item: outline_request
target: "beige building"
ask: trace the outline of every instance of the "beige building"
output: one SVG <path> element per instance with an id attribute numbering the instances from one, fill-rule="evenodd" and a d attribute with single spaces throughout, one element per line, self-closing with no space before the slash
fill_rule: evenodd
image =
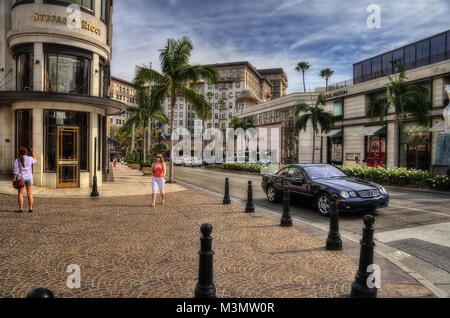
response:
<path id="1" fill-rule="evenodd" d="M 111 78 L 110 92 L 110 96 L 112 99 L 120 101 L 124 103 L 128 106 L 137 106 L 136 95 L 136 90 L 133 83 L 127 81 L 113 76 Z M 129 118 L 129 112 L 123 112 L 122 114 L 114 116 L 109 117 L 109 121 L 111 126 L 122 127 L 125 123 L 127 118 Z"/>
<path id="2" fill-rule="evenodd" d="M 1 0 L 0 6 L 0 173 L 12 174 L 13 164 L 19 147 L 33 148 L 38 162 L 33 166 L 34 185 L 53 188 L 60 187 L 90 187 L 95 169 L 99 175 L 98 184 L 102 183 L 101 174 L 108 171 L 108 152 L 107 137 L 108 125 L 107 116 L 122 113 L 126 107 L 124 103 L 110 99 L 109 94 L 112 29 L 112 0 L 77 1 L 73 0 L 33 0 L 21 1 Z M 79 10 L 71 4 L 81 4 Z"/>
<path id="3" fill-rule="evenodd" d="M 283 70 L 282 68 L 277 68 L 273 69 L 259 69 L 258 72 L 266 79 L 272 83 L 272 99 L 282 97 L 286 95 L 286 90 L 288 87 L 288 80 L 287 76 Z"/>
<path id="4" fill-rule="evenodd" d="M 217 70 L 219 74 L 219 81 L 215 85 L 203 80 L 199 80 L 196 90 L 200 93 L 204 94 L 206 98 L 211 104 L 213 108 L 212 118 L 206 122 L 206 128 L 217 128 L 224 129 L 228 128 L 230 119 L 234 116 L 241 112 L 246 108 L 256 104 L 263 103 L 272 99 L 272 93 L 274 85 L 251 64 L 247 61 L 237 62 L 212 64 Z M 195 120 L 199 120 L 192 106 L 181 98 L 176 101 L 174 119 L 175 117 L 175 128 L 180 127 L 188 128 L 192 133 L 194 129 Z M 254 100 L 249 104 L 245 99 L 241 102 L 239 98 L 241 94 L 246 94 L 254 96 Z M 164 109 L 170 120 L 170 101 L 168 98 L 164 105 Z M 164 128 L 165 135 L 169 135 L 169 127 L 167 124 Z M 282 81 L 287 84 L 287 77 Z"/>
<path id="5" fill-rule="evenodd" d="M 328 100 L 327 107 L 337 118 L 333 131 L 322 137 L 324 162 L 341 162 L 345 164 L 355 163 L 357 159 L 366 161 L 368 165 L 376 165 L 380 164 L 389 167 L 402 167 L 429 170 L 434 163 L 434 158 L 436 147 L 436 137 L 443 130 L 442 119 L 442 112 L 448 100 L 443 87 L 450 82 L 450 30 L 391 51 L 384 53 L 354 64 L 353 69 L 353 80 L 341 84 L 331 85 L 331 89 L 326 96 Z M 367 118 L 367 107 L 376 97 L 384 94 L 389 81 L 387 77 L 399 72 L 401 65 L 405 66 L 408 83 L 422 85 L 430 91 L 431 115 L 428 126 L 420 126 L 410 115 L 405 119 L 401 129 L 394 123 L 394 115 L 391 111 L 383 123 Z"/>

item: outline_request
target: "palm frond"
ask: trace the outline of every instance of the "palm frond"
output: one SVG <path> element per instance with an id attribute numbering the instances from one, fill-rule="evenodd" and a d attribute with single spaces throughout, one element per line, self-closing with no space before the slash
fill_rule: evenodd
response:
<path id="1" fill-rule="evenodd" d="M 200 94 L 194 90 L 190 88 L 183 86 L 182 86 L 178 88 L 178 93 L 183 96 L 184 96 L 187 101 L 192 105 L 199 119 L 204 120 L 206 120 L 211 112 L 211 106 L 206 99 L 204 95 Z"/>

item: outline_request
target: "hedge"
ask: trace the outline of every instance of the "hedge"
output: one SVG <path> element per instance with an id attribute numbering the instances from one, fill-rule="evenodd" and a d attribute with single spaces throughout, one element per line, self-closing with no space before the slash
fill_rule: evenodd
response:
<path id="1" fill-rule="evenodd" d="M 433 176 L 428 172 L 420 170 L 401 168 L 370 167 L 358 165 L 352 165 L 350 166 L 341 166 L 339 167 L 342 171 L 351 176 L 380 183 L 396 185 L 413 185 L 422 187 L 427 186 L 433 189 L 450 190 L 450 177 L 442 175 L 437 176 Z"/>
<path id="2" fill-rule="evenodd" d="M 237 171 L 253 173 L 260 173 L 262 168 L 274 167 L 273 165 L 261 164 L 257 164 L 237 163 L 225 163 L 221 165 L 212 165 L 206 166 L 206 168 L 211 169 L 221 170 L 232 171 Z M 276 166 L 278 171 L 279 167 Z"/>

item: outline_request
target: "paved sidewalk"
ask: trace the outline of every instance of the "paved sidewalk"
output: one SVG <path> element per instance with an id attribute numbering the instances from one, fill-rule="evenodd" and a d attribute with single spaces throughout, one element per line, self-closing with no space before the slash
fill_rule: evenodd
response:
<path id="1" fill-rule="evenodd" d="M 54 291 L 57 297 L 192 297 L 198 272 L 199 226 L 206 222 L 213 224 L 214 271 L 218 297 L 347 297 L 357 269 L 359 245 L 344 239 L 344 251 L 328 251 L 324 249 L 326 232 L 295 220 L 292 228 L 279 228 L 279 216 L 258 210 L 253 214 L 243 213 L 243 206 L 237 203 L 227 206 L 222 205 L 220 197 L 179 185 L 167 196 L 167 204 L 149 208 L 150 196 L 104 197 L 91 199 L 43 198 L 37 199 L 34 214 L 18 214 L 11 212 L 15 207 L 16 196 L 0 195 L 0 297 L 24 297 L 32 288 L 47 287 Z M 431 293 L 416 281 L 377 254 L 374 261 L 383 269 L 380 297 L 432 297 Z M 66 267 L 75 263 L 81 267 L 81 289 L 66 288 Z M 139 184 L 136 178 L 130 177 L 129 184 Z M 129 174 L 132 170 L 119 168 Z"/>
<path id="2" fill-rule="evenodd" d="M 148 195 L 151 191 L 152 176 L 143 176 L 143 173 L 138 170 L 131 169 L 124 164 L 118 164 L 116 168 L 113 168 L 114 182 L 104 182 L 99 188 L 100 197 L 115 197 L 135 195 Z M 33 195 L 37 198 L 89 198 L 92 188 L 52 189 L 34 186 L 33 189 Z M 0 194 L 17 195 L 17 190 L 12 187 L 12 182 L 9 180 L 0 180 Z M 166 184 L 166 192 L 170 193 L 179 191 L 183 188 L 175 184 Z"/>

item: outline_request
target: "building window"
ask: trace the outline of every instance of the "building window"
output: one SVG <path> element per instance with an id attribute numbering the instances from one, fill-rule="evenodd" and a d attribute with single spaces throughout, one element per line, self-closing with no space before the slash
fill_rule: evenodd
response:
<path id="1" fill-rule="evenodd" d="M 33 125 L 32 110 L 18 110 L 15 117 L 16 121 L 16 154 L 20 147 L 25 147 L 30 151 L 33 146 Z"/>
<path id="2" fill-rule="evenodd" d="M 342 144 L 343 146 L 343 140 L 342 136 L 338 136 L 333 138 L 329 137 L 328 138 L 327 145 L 328 145 L 327 149 L 327 153 L 328 161 L 329 164 L 342 165 L 343 155 Z"/>
<path id="3" fill-rule="evenodd" d="M 404 54 L 403 49 L 399 49 L 399 50 L 394 51 L 393 56 L 394 65 L 395 69 L 394 68 L 395 72 L 396 73 L 400 72 L 401 67 L 404 63 Z"/>
<path id="4" fill-rule="evenodd" d="M 46 91 L 62 93 L 89 95 L 90 79 L 90 59 L 85 58 L 56 53 L 48 53 L 46 56 L 46 72 L 45 76 L 46 86 Z"/>
<path id="5" fill-rule="evenodd" d="M 63 3 L 72 4 L 76 4 L 80 6 L 81 7 L 91 10 L 93 10 L 93 0 L 45 0 L 44 3 L 57 4 L 65 4 Z"/>
<path id="6" fill-rule="evenodd" d="M 218 93 L 215 93 L 215 99 L 218 99 Z"/>
<path id="7" fill-rule="evenodd" d="M 366 81 L 371 79 L 371 60 L 370 60 L 363 62 L 363 81 Z"/>
<path id="8" fill-rule="evenodd" d="M 241 87 L 241 83 L 240 82 L 236 82 L 235 84 L 235 88 L 240 88 Z M 240 77 L 239 75 L 238 77 Z"/>
<path id="9" fill-rule="evenodd" d="M 230 82 L 229 84 L 229 88 L 232 89 L 233 87 L 233 82 Z"/>
<path id="10" fill-rule="evenodd" d="M 415 68 L 415 45 L 412 45 L 405 47 L 405 70 L 409 70 Z"/>
<path id="11" fill-rule="evenodd" d="M 33 53 L 25 53 L 17 56 L 17 66 L 16 71 L 17 69 L 16 84 L 16 90 L 21 91 L 29 91 L 33 90 L 33 76 L 34 62 Z"/>
<path id="12" fill-rule="evenodd" d="M 362 63 L 357 63 L 359 64 L 355 64 L 354 67 L 353 71 L 354 83 L 357 84 L 361 82 L 362 82 Z"/>
<path id="13" fill-rule="evenodd" d="M 450 31 L 448 31 L 446 36 L 447 40 L 446 38 L 447 54 L 447 59 L 450 59 Z"/>
<path id="14" fill-rule="evenodd" d="M 416 44 L 416 67 L 419 67 L 424 66 L 429 64 L 430 50 L 429 45 L 430 47 L 430 42 L 429 40 L 425 40 Z"/>
<path id="15" fill-rule="evenodd" d="M 386 129 L 381 129 L 382 133 L 376 136 L 365 136 L 365 161 L 368 167 L 386 166 Z"/>
<path id="16" fill-rule="evenodd" d="M 342 118 L 343 107 L 341 106 L 343 105 L 342 100 L 335 100 L 333 103 L 333 116 L 334 116 L 336 120 L 341 120 Z"/>
<path id="17" fill-rule="evenodd" d="M 382 76 L 381 57 L 380 55 L 379 57 L 372 58 L 372 78 L 376 78 Z"/>
<path id="18" fill-rule="evenodd" d="M 80 171 L 88 171 L 88 162 L 89 154 L 88 150 L 89 120 L 89 114 L 82 112 L 64 111 L 48 110 L 44 110 L 44 134 L 45 132 L 44 141 L 44 168 L 45 172 L 56 172 L 57 126 L 61 125 L 64 126 L 79 126 L 79 131 L 80 145 L 79 149 L 80 167 Z"/>
<path id="19" fill-rule="evenodd" d="M 393 68 L 392 61 L 392 53 L 387 53 L 382 56 L 382 67 L 383 75 L 391 75 L 392 73 Z"/>
<path id="20" fill-rule="evenodd" d="M 445 44 L 445 34 L 443 34 L 432 38 L 430 42 L 431 46 L 430 63 L 434 63 L 439 62 L 445 60 L 445 55 L 446 51 Z"/>
<path id="21" fill-rule="evenodd" d="M 431 157 L 431 135 L 428 126 L 422 126 L 415 122 L 407 122 L 402 125 L 400 139 L 400 167 L 412 169 L 429 170 Z"/>

